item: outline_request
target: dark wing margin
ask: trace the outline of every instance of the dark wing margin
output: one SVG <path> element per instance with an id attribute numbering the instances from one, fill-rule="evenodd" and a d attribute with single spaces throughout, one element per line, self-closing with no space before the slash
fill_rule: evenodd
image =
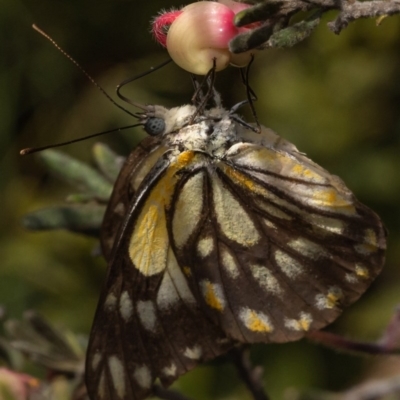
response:
<path id="1" fill-rule="evenodd" d="M 108 260 L 119 228 L 124 220 L 129 206 L 138 188 L 136 182 L 143 180 L 145 175 L 155 164 L 157 160 L 167 149 L 160 144 L 160 139 L 157 137 L 147 137 L 131 152 L 124 164 L 114 185 L 113 191 L 107 207 L 103 222 L 101 234 L 101 244 L 104 257 Z"/>

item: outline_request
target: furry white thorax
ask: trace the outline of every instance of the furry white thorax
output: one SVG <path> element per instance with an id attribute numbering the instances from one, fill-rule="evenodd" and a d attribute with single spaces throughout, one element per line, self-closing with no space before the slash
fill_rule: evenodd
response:
<path id="1" fill-rule="evenodd" d="M 156 106 L 154 110 L 154 116 L 164 119 L 166 127 L 163 136 L 166 147 L 175 147 L 180 149 L 180 151 L 191 150 L 202 151 L 217 157 L 223 156 L 228 148 L 234 143 L 244 134 L 245 128 L 233 120 L 228 110 L 221 107 L 216 107 L 205 111 L 200 115 L 195 118 L 195 122 L 191 124 L 188 123 L 196 111 L 196 107 L 192 105 L 184 105 L 184 106 L 167 109 L 161 106 Z"/>
<path id="2" fill-rule="evenodd" d="M 189 125 L 190 120 L 196 111 L 195 105 L 185 105 L 168 109 L 162 106 L 154 106 L 152 112 L 152 116 L 162 118 L 165 122 L 165 129 L 163 135 L 164 144 L 168 147 L 174 147 L 180 151 L 189 150 L 201 151 L 209 154 L 215 157 L 220 158 L 226 155 L 233 155 L 238 152 L 243 151 L 246 147 L 254 145 L 261 146 L 273 149 L 278 152 L 288 153 L 294 156 L 304 158 L 304 154 L 300 153 L 295 145 L 282 138 L 271 129 L 261 126 L 261 132 L 257 133 L 235 121 L 229 111 L 220 106 L 205 111 L 203 114 L 196 117 L 195 122 Z"/>

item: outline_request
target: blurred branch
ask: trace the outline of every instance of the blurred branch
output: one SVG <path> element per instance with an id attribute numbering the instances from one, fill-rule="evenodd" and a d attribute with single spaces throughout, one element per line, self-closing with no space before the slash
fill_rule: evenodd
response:
<path id="1" fill-rule="evenodd" d="M 47 150 L 40 153 L 39 157 L 49 171 L 63 181 L 76 189 L 79 193 L 69 195 L 64 204 L 34 211 L 25 215 L 22 219 L 22 223 L 25 228 L 32 230 L 45 230 L 64 229 L 74 232 L 96 237 L 99 237 L 100 229 L 108 200 L 111 194 L 114 182 L 122 165 L 124 158 L 116 154 L 104 144 L 98 143 L 93 147 L 93 154 L 96 168 L 75 159 L 59 151 L 53 150 Z"/>
<path id="2" fill-rule="evenodd" d="M 178 392 L 172 390 L 166 389 L 159 385 L 154 385 L 153 388 L 153 394 L 159 398 L 159 399 L 166 400 L 191 400 Z"/>
<path id="3" fill-rule="evenodd" d="M 38 400 L 51 399 L 88 400 L 83 380 L 86 341 L 66 330 L 62 331 L 58 330 L 36 312 L 32 311 L 26 311 L 22 320 L 8 319 L 2 323 L 6 337 L 0 337 L 0 347 L 4 351 L 3 360 L 7 364 L 7 368 L 0 368 L 0 399 L 3 400 L 1 389 L 1 382 L 11 394 L 13 400 Z M 12 351 L 26 356 L 33 364 L 46 370 L 45 378 L 41 380 L 17 371 L 22 367 L 14 362 L 15 356 Z"/>
<path id="4" fill-rule="evenodd" d="M 339 9 L 340 13 L 336 19 L 328 24 L 328 26 L 334 33 L 339 34 L 343 29 L 347 27 L 349 23 L 362 18 L 375 18 L 381 16 L 389 16 L 400 13 L 400 1 L 396 0 L 389 1 L 373 0 L 375 1 L 355 2 L 339 1 L 340 7 L 332 7 L 332 9 Z"/>
<path id="5" fill-rule="evenodd" d="M 12 319 L 8 320 L 4 323 L 4 328 L 7 334 L 9 344 L 15 349 L 26 355 L 37 364 L 58 373 L 78 375 L 83 375 L 85 351 L 81 347 L 77 338 L 71 332 L 61 332 L 56 329 L 40 315 L 33 311 L 26 311 L 22 321 Z"/>
<path id="6" fill-rule="evenodd" d="M 52 149 L 41 152 L 38 156 L 46 166 L 48 170 L 68 184 L 78 189 L 82 192 L 92 196 L 94 198 L 107 202 L 111 194 L 113 185 L 99 172 L 95 169 L 83 162 L 73 158 L 66 154 Z"/>
<path id="7" fill-rule="evenodd" d="M 309 332 L 307 338 L 313 341 L 338 350 L 343 350 L 353 352 L 359 352 L 365 354 L 375 355 L 382 354 L 390 354 L 388 355 L 400 354 L 400 306 L 398 306 L 382 335 L 376 342 L 365 342 L 353 340 L 333 333 L 322 331 L 317 331 Z"/>
<path id="8" fill-rule="evenodd" d="M 394 398 L 399 398 L 400 392 L 400 376 L 392 378 L 383 380 L 375 380 L 366 382 L 362 384 L 356 386 L 342 393 L 340 399 L 345 400 L 358 400 L 379 399 L 384 396 L 391 395 L 398 395 Z"/>
<path id="9" fill-rule="evenodd" d="M 250 352 L 249 348 L 242 346 L 242 347 L 233 349 L 230 353 L 234 364 L 237 370 L 240 377 L 246 385 L 251 393 L 254 400 L 269 400 L 268 396 L 265 392 L 263 386 L 262 378 L 263 372 L 263 368 L 260 366 L 253 367 L 250 360 Z"/>
<path id="10" fill-rule="evenodd" d="M 337 17 L 328 24 L 329 29 L 338 34 L 352 22 L 362 18 L 372 18 L 392 16 L 400 13 L 400 0 L 393 0 L 389 1 L 381 0 L 363 1 L 347 0 L 264 0 L 236 14 L 235 19 L 235 25 L 239 27 L 254 24 L 254 28 L 236 36 L 229 44 L 230 50 L 234 53 L 239 53 L 254 49 L 265 49 L 273 47 L 283 48 L 293 46 L 308 37 L 319 23 L 321 15 L 333 10 L 339 11 Z M 292 17 L 305 12 L 312 12 L 311 18 L 309 14 L 299 22 L 291 24 Z"/>
<path id="11" fill-rule="evenodd" d="M 292 400 L 376 400 L 383 399 L 392 400 L 400 398 L 400 376 L 396 376 L 388 379 L 372 380 L 355 386 L 348 390 L 338 393 L 326 392 L 322 391 L 294 392 L 292 389 L 285 398 Z"/>
<path id="12" fill-rule="evenodd" d="M 371 355 L 387 355 L 400 354 L 400 306 L 398 306 L 382 335 L 376 342 L 365 342 L 352 340 L 336 334 L 322 331 L 318 331 L 310 332 L 307 336 L 308 339 L 335 349 Z M 340 393 L 336 393 L 320 391 L 315 391 L 299 392 L 293 389 L 286 397 L 291 400 L 363 400 L 394 399 L 400 398 L 400 376 L 395 376 L 388 379 L 376 380 L 365 382 Z"/>

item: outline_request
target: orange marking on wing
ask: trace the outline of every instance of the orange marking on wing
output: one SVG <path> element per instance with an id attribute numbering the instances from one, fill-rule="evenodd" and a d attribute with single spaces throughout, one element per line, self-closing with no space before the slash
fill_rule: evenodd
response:
<path id="1" fill-rule="evenodd" d="M 213 308 L 219 310 L 217 311 L 222 311 L 223 309 L 223 305 L 218 297 L 216 296 L 214 287 L 212 283 L 208 282 L 205 283 L 204 294 L 205 300 L 208 305 Z"/>
<path id="2" fill-rule="evenodd" d="M 250 330 L 260 332 L 270 332 L 272 331 L 272 327 L 264 321 L 263 321 L 258 317 L 254 311 L 251 311 L 249 316 L 248 317 L 247 325 Z"/>
<path id="3" fill-rule="evenodd" d="M 250 190 L 254 190 L 255 184 L 252 180 L 248 178 L 243 174 L 237 171 L 230 167 L 226 167 L 225 169 L 224 167 L 224 172 L 231 178 L 241 185 L 245 187 Z"/>

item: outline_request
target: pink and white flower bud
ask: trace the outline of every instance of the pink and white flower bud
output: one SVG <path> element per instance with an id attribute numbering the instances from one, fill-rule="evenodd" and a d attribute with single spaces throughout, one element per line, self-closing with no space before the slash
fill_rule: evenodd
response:
<path id="1" fill-rule="evenodd" d="M 15 372 L 5 368 L 0 368 L 0 399 L 3 399 L 2 394 L 9 397 L 13 398 L 15 400 L 28 400 L 30 397 L 30 393 L 32 389 L 38 387 L 39 383 L 36 379 L 28 375 L 20 373 Z"/>
<path id="2" fill-rule="evenodd" d="M 166 47 L 173 61 L 182 68 L 194 74 L 205 75 L 212 68 L 214 58 L 216 62 L 216 70 L 219 71 L 225 68 L 230 64 L 241 67 L 247 65 L 250 60 L 251 53 L 233 54 L 229 51 L 228 45 L 230 40 L 238 34 L 248 28 L 238 28 L 233 24 L 234 14 L 250 6 L 248 4 L 240 3 L 230 0 L 220 0 L 219 2 L 207 1 L 200 1 L 189 5 L 180 10 L 165 12 L 155 19 L 153 23 L 153 32 L 156 40 Z"/>

